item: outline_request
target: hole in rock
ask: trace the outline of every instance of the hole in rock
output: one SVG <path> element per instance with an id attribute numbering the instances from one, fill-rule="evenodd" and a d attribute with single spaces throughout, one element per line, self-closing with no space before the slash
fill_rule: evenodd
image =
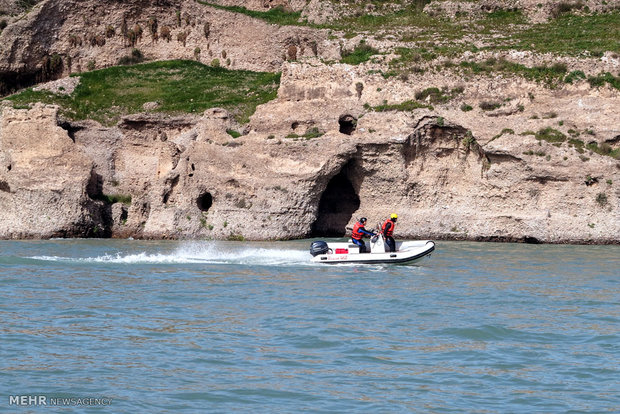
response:
<path id="1" fill-rule="evenodd" d="M 197 205 L 200 210 L 202 211 L 206 211 L 211 207 L 213 203 L 213 199 L 211 193 L 207 192 L 198 197 L 197 201 Z"/>
<path id="2" fill-rule="evenodd" d="M 345 167 L 335 176 L 331 179 L 321 197 L 319 204 L 318 215 L 316 220 L 312 227 L 312 236 L 318 236 L 341 237 L 346 234 L 346 226 L 352 216 L 358 209 L 360 205 L 360 200 L 348 176 L 348 171 L 351 169 Z"/>
<path id="3" fill-rule="evenodd" d="M 356 129 L 357 123 L 357 119 L 351 115 L 346 114 L 348 115 L 344 115 L 340 116 L 339 121 L 339 131 L 344 134 L 351 135 Z"/>
<path id="4" fill-rule="evenodd" d="M 101 200 L 103 196 L 103 177 L 95 172 L 95 170 L 92 170 L 87 184 L 86 191 L 88 196 L 92 199 L 97 200 Z"/>

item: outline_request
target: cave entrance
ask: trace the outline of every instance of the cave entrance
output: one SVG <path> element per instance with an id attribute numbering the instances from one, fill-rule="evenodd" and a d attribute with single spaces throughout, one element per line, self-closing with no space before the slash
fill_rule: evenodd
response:
<path id="1" fill-rule="evenodd" d="M 338 174 L 331 179 L 321 197 L 318 210 L 317 218 L 312 227 L 312 236 L 341 237 L 346 234 L 346 227 L 352 216 L 359 208 L 360 204 L 360 200 L 351 182 L 348 177 L 349 166 L 345 166 Z"/>
<path id="2" fill-rule="evenodd" d="M 213 199 L 212 195 L 208 192 L 201 194 L 197 199 L 197 206 L 201 211 L 205 212 L 209 210 L 213 203 Z"/>
<path id="3" fill-rule="evenodd" d="M 350 135 L 356 130 L 357 124 L 357 119 L 351 115 L 347 114 L 339 117 L 339 132 L 345 134 Z"/>

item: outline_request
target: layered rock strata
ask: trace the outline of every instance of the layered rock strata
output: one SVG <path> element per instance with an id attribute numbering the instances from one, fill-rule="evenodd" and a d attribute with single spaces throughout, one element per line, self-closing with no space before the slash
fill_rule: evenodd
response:
<path id="1" fill-rule="evenodd" d="M 375 112 L 365 109 L 355 90 L 360 79 L 344 67 L 332 84 L 323 80 L 324 92 L 300 88 L 302 72 L 316 69 L 293 66 L 284 74 L 279 98 L 258 108 L 247 135 L 234 139 L 225 132 L 233 123 L 225 111 L 212 108 L 199 117 L 175 117 L 153 114 L 130 115 L 115 127 L 105 128 L 91 121 L 79 123 L 59 122 L 55 108 L 37 106 L 29 111 L 4 108 L 0 133 L 0 200 L 3 206 L 0 229 L 2 238 L 66 236 L 95 236 L 163 238 L 283 239 L 323 235 L 342 235 L 358 216 L 367 216 L 374 225 L 393 211 L 399 214 L 397 237 L 416 238 L 614 243 L 620 238 L 618 191 L 620 172 L 617 159 L 594 153 L 584 156 L 565 144 L 558 147 L 529 135 L 504 134 L 494 139 L 480 139 L 473 128 L 467 128 L 425 108 L 409 112 Z M 315 138 L 303 137 L 312 129 L 324 135 Z M 543 149 L 550 159 L 532 154 Z"/>
<path id="2" fill-rule="evenodd" d="M 92 121 L 72 122 L 58 118 L 58 108 L 39 105 L 27 110 L 3 106 L 0 122 L 0 238 L 95 237 L 282 239 L 324 235 L 343 235 L 356 218 L 366 215 L 374 225 L 393 212 L 399 213 L 397 237 L 420 238 L 601 243 L 620 242 L 620 163 L 597 149 L 617 150 L 620 145 L 620 93 L 609 86 L 592 87 L 584 79 L 549 87 L 511 75 L 478 76 L 445 69 L 440 59 L 402 76 L 384 76 L 394 55 L 389 53 L 358 66 L 336 64 L 342 48 L 350 50 L 363 38 L 339 39 L 327 31 L 306 27 L 273 25 L 244 15 L 187 1 L 173 0 L 112 2 L 44 0 L 23 17 L 13 19 L 0 35 L 0 82 L 14 87 L 79 71 L 113 65 L 136 46 L 150 59 L 186 58 L 236 69 L 282 71 L 278 99 L 258 107 L 241 137 L 234 139 L 225 131 L 238 128 L 227 112 L 215 107 L 198 116 L 169 116 L 156 113 L 158 103 L 145 103 L 145 113 L 128 116 L 111 128 Z M 453 62 L 500 59 L 534 66 L 552 61 L 566 65 L 567 72 L 581 71 L 584 77 L 606 72 L 617 73 L 620 63 L 616 54 L 608 52 L 599 57 L 555 57 L 519 51 L 467 52 Z M 246 7 L 261 11 L 282 6 L 316 22 L 357 2 L 259 1 L 246 2 Z M 551 2 L 521 4 L 531 19 L 546 19 Z M 78 79 L 65 79 L 43 87 L 55 93 L 70 94 Z M 444 7 L 436 13 L 457 13 L 463 2 L 432 2 L 426 8 Z M 368 43 L 386 53 L 400 44 L 395 40 L 368 38 Z M 499 8 L 498 1 L 471 3 L 472 15 Z M 431 86 L 450 99 L 419 98 Z M 233 6 L 244 2 L 221 0 L 219 4 Z M 130 30 L 143 33 L 136 38 L 121 32 Z"/>
<path id="3" fill-rule="evenodd" d="M 225 68 L 261 71 L 278 71 L 283 61 L 312 57 L 332 60 L 340 57 L 338 41 L 329 39 L 327 31 L 298 26 L 278 26 L 244 15 L 203 5 L 193 0 L 163 0 L 153 1 L 135 0 L 120 2 L 111 1 L 45 0 L 35 6 L 32 10 L 0 32 L 0 94 L 39 82 L 89 70 L 117 65 L 121 58 L 130 54 L 133 48 L 138 48 L 147 60 L 191 59 L 207 64 L 216 64 Z"/>

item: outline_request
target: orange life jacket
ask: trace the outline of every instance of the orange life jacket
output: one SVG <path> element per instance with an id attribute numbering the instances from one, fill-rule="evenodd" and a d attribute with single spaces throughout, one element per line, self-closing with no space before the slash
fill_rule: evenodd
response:
<path id="1" fill-rule="evenodd" d="M 382 233 L 387 237 L 391 237 L 393 234 L 395 226 L 395 222 L 391 221 L 391 219 L 388 219 L 383 223 L 382 228 Z M 386 233 L 386 226 L 389 223 L 392 225 Z"/>
<path id="2" fill-rule="evenodd" d="M 359 231 L 360 228 L 364 228 L 364 225 L 359 222 L 356 222 L 353 228 L 352 233 L 352 239 L 359 240 L 361 240 L 363 236 L 363 233 Z"/>

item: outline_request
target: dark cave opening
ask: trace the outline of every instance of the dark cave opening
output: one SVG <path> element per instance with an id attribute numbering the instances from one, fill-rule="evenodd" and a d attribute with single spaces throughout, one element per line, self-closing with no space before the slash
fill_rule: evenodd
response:
<path id="1" fill-rule="evenodd" d="M 357 119 L 351 115 L 347 115 L 340 116 L 339 121 L 339 132 L 345 134 L 350 135 L 356 130 L 357 124 Z"/>
<path id="2" fill-rule="evenodd" d="M 200 210 L 204 212 L 208 211 L 210 207 L 211 207 L 213 203 L 213 199 L 212 195 L 208 192 L 205 193 L 200 195 L 197 200 L 197 205 Z"/>
<path id="3" fill-rule="evenodd" d="M 331 179 L 321 197 L 318 210 L 317 218 L 312 227 L 311 236 L 338 237 L 343 237 L 346 233 L 346 226 L 354 213 L 360 207 L 360 200 L 347 174 L 349 169 L 345 167 L 335 176 Z"/>

